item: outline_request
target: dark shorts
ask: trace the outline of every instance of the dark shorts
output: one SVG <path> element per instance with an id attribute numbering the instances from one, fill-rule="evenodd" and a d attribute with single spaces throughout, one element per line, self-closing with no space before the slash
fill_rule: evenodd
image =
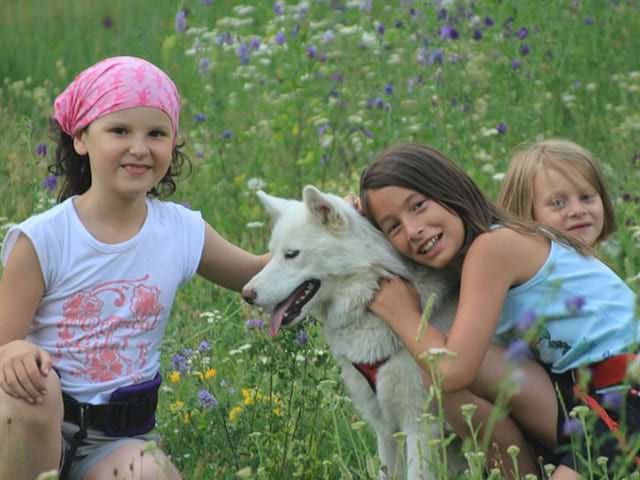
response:
<path id="1" fill-rule="evenodd" d="M 574 407 L 586 404 L 574 395 L 574 377 L 572 372 L 556 374 L 546 370 L 559 393 L 558 410 L 558 447 L 549 457 L 545 456 L 545 460 L 556 465 L 564 465 L 576 471 L 585 473 L 591 471 L 603 473 L 605 469 L 611 474 L 615 473 L 615 478 L 622 474 L 628 474 L 638 469 L 635 459 L 640 449 L 640 395 L 631 387 L 615 390 L 609 389 L 588 394 L 603 408 L 603 412 L 619 425 L 618 435 L 611 431 L 603 419 L 591 408 L 586 418 L 587 434 L 576 417 L 568 415 Z M 599 456 L 608 458 L 606 466 L 597 464 Z"/>

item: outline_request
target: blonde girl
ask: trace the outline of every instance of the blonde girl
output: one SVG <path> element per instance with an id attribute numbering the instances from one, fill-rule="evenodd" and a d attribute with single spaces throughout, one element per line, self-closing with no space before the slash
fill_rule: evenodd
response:
<path id="1" fill-rule="evenodd" d="M 615 230 L 614 210 L 602 175 L 592 153 L 575 143 L 564 139 L 551 139 L 523 147 L 516 152 L 511 161 L 498 196 L 497 204 L 521 219 L 529 220 L 548 225 L 578 238 L 585 244 L 592 247 L 604 240 Z"/>

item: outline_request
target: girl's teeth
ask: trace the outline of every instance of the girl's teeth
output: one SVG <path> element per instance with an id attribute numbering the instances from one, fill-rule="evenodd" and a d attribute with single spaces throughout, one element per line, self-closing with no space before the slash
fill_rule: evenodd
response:
<path id="1" fill-rule="evenodd" d="M 438 235 L 434 237 L 421 249 L 420 253 L 422 254 L 426 253 L 432 249 L 438 242 L 440 238 L 440 235 Z"/>

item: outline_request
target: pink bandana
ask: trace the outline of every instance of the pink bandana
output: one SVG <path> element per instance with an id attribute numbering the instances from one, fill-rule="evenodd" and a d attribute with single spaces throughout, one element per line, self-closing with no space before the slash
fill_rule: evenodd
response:
<path id="1" fill-rule="evenodd" d="M 54 116 L 64 132 L 71 136 L 98 118 L 118 111 L 136 107 L 155 107 L 165 112 L 172 121 L 174 145 L 179 124 L 180 98 L 175 84 L 162 70 L 145 60 L 133 57 L 122 56 L 108 58 L 101 61 L 77 75 L 73 81 L 56 99 L 54 105 Z"/>

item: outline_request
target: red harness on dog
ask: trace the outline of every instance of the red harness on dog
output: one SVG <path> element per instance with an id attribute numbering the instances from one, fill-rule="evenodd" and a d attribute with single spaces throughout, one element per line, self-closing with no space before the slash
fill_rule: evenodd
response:
<path id="1" fill-rule="evenodd" d="M 388 358 L 386 358 L 374 363 L 353 363 L 353 365 L 365 378 L 369 384 L 374 393 L 376 393 L 376 385 L 377 375 L 379 368 L 385 364 L 388 360 Z"/>

